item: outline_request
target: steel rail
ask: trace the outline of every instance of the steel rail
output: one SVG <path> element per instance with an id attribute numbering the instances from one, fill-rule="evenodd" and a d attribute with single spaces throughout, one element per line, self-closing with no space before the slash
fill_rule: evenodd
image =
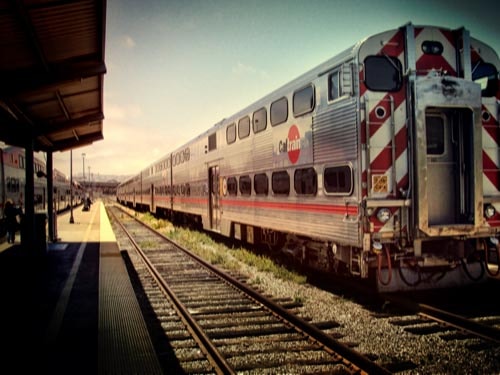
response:
<path id="1" fill-rule="evenodd" d="M 120 226 L 131 242 L 147 266 L 149 271 L 156 281 L 164 294 L 171 300 L 174 308 L 193 338 L 207 357 L 208 361 L 212 364 L 214 371 L 218 374 L 235 374 L 235 372 L 227 362 L 225 358 L 218 350 L 186 308 L 171 289 L 165 282 L 157 270 L 128 231 L 112 211 L 108 210 L 113 216 L 116 223 Z M 132 217 L 135 220 L 142 224 L 143 223 Z M 153 228 L 147 226 L 149 230 Z"/>
<path id="2" fill-rule="evenodd" d="M 194 259 L 233 287 L 235 287 L 258 303 L 270 310 L 275 316 L 279 316 L 282 320 L 286 321 L 297 329 L 318 342 L 324 348 L 332 354 L 336 354 L 345 359 L 344 364 L 352 369 L 354 373 L 379 374 L 392 374 L 388 370 L 372 361 L 365 356 L 355 351 L 339 342 L 329 335 L 325 333 L 315 326 L 305 321 L 246 285 L 238 280 L 225 273 L 187 249 L 157 231 L 148 225 L 122 210 L 126 214 L 135 220 L 143 226 L 177 247 L 189 256 Z M 353 366 L 359 368 L 352 368 Z"/>
<path id="3" fill-rule="evenodd" d="M 448 325 L 462 331 L 491 342 L 498 344 L 500 343 L 500 330 L 494 327 L 479 323 L 469 319 L 429 305 L 415 302 L 388 295 L 386 295 L 385 298 L 401 308 L 412 312 L 430 320 L 436 321 L 436 322 Z"/>
<path id="4" fill-rule="evenodd" d="M 451 326 L 459 330 L 466 332 L 483 339 L 500 345 L 500 330 L 494 327 L 479 323 L 455 314 L 424 304 L 419 304 L 418 306 L 420 315 L 428 318 Z"/>

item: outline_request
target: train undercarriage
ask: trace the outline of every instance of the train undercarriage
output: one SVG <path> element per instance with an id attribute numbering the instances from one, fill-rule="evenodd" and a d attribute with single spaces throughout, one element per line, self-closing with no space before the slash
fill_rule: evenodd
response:
<path id="1" fill-rule="evenodd" d="M 391 243 L 379 244 L 368 251 L 356 247 L 337 244 L 326 241 L 316 241 L 312 239 L 268 230 L 262 230 L 261 241 L 273 249 L 277 249 L 300 265 L 309 268 L 361 279 L 374 278 L 379 292 L 392 292 L 455 287 L 485 281 L 488 276 L 495 277 L 500 274 L 499 260 L 500 256 L 500 248 L 495 238 L 463 240 L 452 239 L 429 241 L 419 244 L 418 256 L 413 249 L 398 247 Z"/>
<path id="2" fill-rule="evenodd" d="M 277 255 L 298 266 L 354 279 L 366 279 L 373 280 L 379 292 L 392 292 L 457 287 L 484 281 L 489 277 L 496 277 L 500 275 L 500 248 L 498 240 L 494 237 L 474 239 L 453 238 L 416 242 L 415 248 L 398 246 L 393 243 L 384 243 L 374 242 L 368 251 L 361 248 L 314 239 L 308 237 L 232 222 L 230 238 L 259 247 L 265 246 L 269 255 Z M 166 210 L 157 210 L 156 215 L 167 218 L 178 224 L 189 226 L 194 229 L 203 230 L 202 217 Z M 148 207 L 139 206 L 135 208 L 142 211 L 149 211 Z"/>

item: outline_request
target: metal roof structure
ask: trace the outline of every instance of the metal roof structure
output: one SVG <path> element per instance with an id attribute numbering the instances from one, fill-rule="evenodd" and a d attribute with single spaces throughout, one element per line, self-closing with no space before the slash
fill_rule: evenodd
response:
<path id="1" fill-rule="evenodd" d="M 23 147 L 32 139 L 34 151 L 62 151 L 90 144 L 103 138 L 103 77 L 106 72 L 105 59 L 106 0 L 0 0 L 0 140 L 11 145 Z"/>

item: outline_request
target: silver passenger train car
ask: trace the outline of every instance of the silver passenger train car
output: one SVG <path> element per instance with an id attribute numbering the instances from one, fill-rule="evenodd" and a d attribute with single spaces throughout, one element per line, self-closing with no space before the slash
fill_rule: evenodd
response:
<path id="1" fill-rule="evenodd" d="M 0 150 L 0 237 L 6 232 L 4 209 L 6 202 L 9 201 L 17 208 L 24 210 L 26 199 L 25 193 L 26 177 L 26 159 L 24 149 L 12 146 L 8 146 Z M 33 200 L 35 211 L 41 213 L 47 211 L 48 203 L 48 195 L 46 178 L 37 176 L 46 176 L 46 165 L 43 160 L 35 156 L 33 161 L 34 165 L 34 193 Z M 54 168 L 53 173 L 53 210 L 58 213 L 70 208 L 70 180 L 60 171 Z M 78 205 L 83 197 L 83 190 L 79 184 L 74 183 L 73 192 L 73 206 Z"/>
<path id="2" fill-rule="evenodd" d="M 498 240 L 500 224 L 500 204 L 499 57 L 489 46 L 471 37 L 465 28 L 455 30 L 408 24 L 399 28 L 371 36 L 212 127 L 208 131 L 152 164 L 118 187 L 117 201 L 135 208 L 196 221 L 205 229 L 250 243 L 268 245 L 270 249 L 281 249 L 306 266 L 362 278 L 375 277 L 380 292 L 453 286 L 484 279 L 487 271 L 491 273 L 486 260 L 498 260 Z"/>

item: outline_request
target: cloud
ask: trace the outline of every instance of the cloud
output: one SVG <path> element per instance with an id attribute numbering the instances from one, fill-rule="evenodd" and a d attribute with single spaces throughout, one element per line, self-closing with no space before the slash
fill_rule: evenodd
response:
<path id="1" fill-rule="evenodd" d="M 122 120 L 128 118 L 135 118 L 140 117 L 143 113 L 142 108 L 137 105 L 130 105 L 126 107 L 114 105 L 107 105 L 105 108 L 105 114 L 106 120 Z"/>
<path id="2" fill-rule="evenodd" d="M 121 44 L 128 49 L 133 49 L 136 45 L 135 41 L 134 40 L 131 36 L 127 35 L 126 35 L 122 37 L 122 41 Z"/>
<path id="3" fill-rule="evenodd" d="M 252 66 L 241 63 L 243 62 L 238 62 L 232 69 L 232 73 L 239 76 L 248 75 L 253 76 L 257 75 L 261 77 L 262 78 L 267 78 L 268 76 L 267 72 L 258 69 Z"/>
<path id="4" fill-rule="evenodd" d="M 116 106 L 106 106 L 105 109 L 105 116 L 106 120 L 119 120 L 125 118 L 125 111 L 122 107 Z"/>
<path id="5" fill-rule="evenodd" d="M 238 75 L 255 74 L 257 71 L 257 69 L 251 66 L 243 64 L 244 63 L 238 62 L 237 65 L 232 68 L 232 73 Z"/>

